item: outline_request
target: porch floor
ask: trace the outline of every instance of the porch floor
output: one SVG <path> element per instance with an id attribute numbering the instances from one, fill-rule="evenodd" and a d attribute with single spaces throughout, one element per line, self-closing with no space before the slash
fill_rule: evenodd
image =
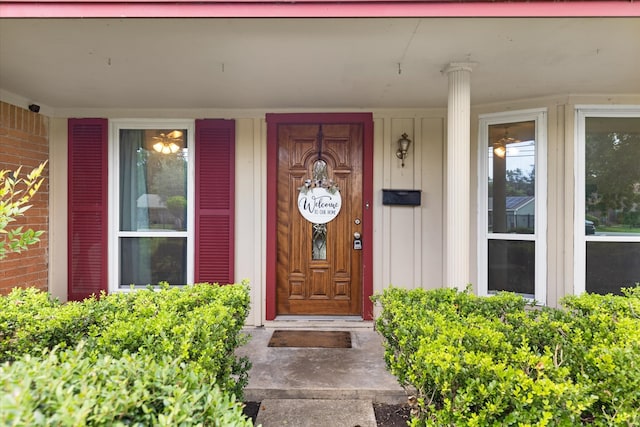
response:
<path id="1" fill-rule="evenodd" d="M 376 426 L 373 404 L 401 404 L 407 402 L 407 394 L 385 367 L 381 337 L 370 327 L 365 327 L 361 324 L 354 328 L 309 327 L 310 330 L 347 330 L 351 332 L 352 348 L 294 348 L 268 347 L 269 340 L 276 329 L 300 329 L 299 322 L 293 322 L 296 326 L 292 328 L 282 327 L 245 328 L 245 332 L 251 336 L 249 343 L 237 350 L 238 356 L 247 356 L 252 363 L 248 385 L 245 389 L 245 402 L 261 402 L 255 424 L 265 427 L 289 425 L 300 427 L 327 425 L 335 427 Z"/>

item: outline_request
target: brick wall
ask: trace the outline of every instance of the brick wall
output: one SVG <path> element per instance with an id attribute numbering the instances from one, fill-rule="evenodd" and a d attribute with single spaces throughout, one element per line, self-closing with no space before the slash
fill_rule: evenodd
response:
<path id="1" fill-rule="evenodd" d="M 37 230 L 45 230 L 44 234 L 40 237 L 41 241 L 19 254 L 10 254 L 0 262 L 0 294 L 5 294 L 15 287 L 36 287 L 43 290 L 48 290 L 48 222 L 49 208 L 48 199 L 49 195 L 48 164 L 43 173 L 45 180 L 32 201 L 32 207 L 26 212 L 25 216 L 12 224 L 20 225 Z M 49 148 L 48 141 L 49 119 L 44 116 L 4 102 L 0 102 L 0 170 L 8 169 L 14 171 L 18 166 L 23 165 L 23 171 L 30 171 L 48 158 Z"/>

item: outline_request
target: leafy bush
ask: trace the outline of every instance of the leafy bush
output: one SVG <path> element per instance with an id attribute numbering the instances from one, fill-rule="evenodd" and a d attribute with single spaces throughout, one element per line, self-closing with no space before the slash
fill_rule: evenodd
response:
<path id="1" fill-rule="evenodd" d="M 443 426 L 448 425 L 486 426 L 491 425 L 637 425 L 640 421 L 640 288 L 627 291 L 626 297 L 586 295 L 564 299 L 565 310 L 529 308 L 521 297 L 507 293 L 485 298 L 452 289 L 439 289 L 431 291 L 390 288 L 374 298 L 383 308 L 375 326 L 385 339 L 385 357 L 388 368 L 398 379 L 400 384 L 416 393 L 413 425 Z"/>
<path id="2" fill-rule="evenodd" d="M 24 250 L 30 245 L 37 243 L 44 231 L 29 229 L 24 230 L 22 226 L 12 228 L 8 225 L 23 215 L 32 205 L 27 205 L 35 195 L 44 181 L 42 174 L 47 162 L 45 161 L 35 168 L 24 177 L 20 177 L 22 166 L 12 172 L 8 170 L 0 170 L 0 259 L 5 258 L 8 253 L 19 253 Z"/>
<path id="3" fill-rule="evenodd" d="M 49 294 L 33 288 L 14 288 L 10 294 L 0 297 L 0 362 L 14 360 L 26 353 L 36 354 L 43 350 L 57 346 L 61 348 L 73 347 L 88 333 L 88 324 L 91 320 L 86 305 L 73 302 L 63 305 L 56 300 L 52 300 Z"/>
<path id="4" fill-rule="evenodd" d="M 240 333 L 248 312 L 249 294 L 247 285 L 223 286 L 203 284 L 181 288 L 165 288 L 160 292 L 149 290 L 109 295 L 99 301 L 107 306 L 101 309 L 102 319 L 90 327 L 88 345 L 94 348 L 94 352 L 119 357 L 125 352 L 169 356 L 177 360 L 192 363 L 191 368 L 203 371 L 224 390 L 230 391 L 240 398 L 248 379 L 249 361 L 245 358 L 239 359 L 234 354 L 236 347 L 243 344 L 247 338 Z"/>
<path id="5" fill-rule="evenodd" d="M 167 284 L 159 291 L 148 289 L 135 292 L 104 295 L 99 299 L 93 298 L 80 302 L 62 304 L 50 300 L 47 294 L 31 289 L 15 289 L 6 297 L 0 298 L 0 361 L 13 361 L 25 354 L 37 355 L 56 346 L 61 349 L 73 348 L 82 340 L 86 341 L 86 354 L 96 360 L 106 355 L 116 358 L 135 353 L 160 360 L 165 357 L 188 365 L 190 370 L 199 372 L 223 390 L 235 394 L 240 400 L 248 380 L 249 360 L 234 356 L 235 349 L 246 341 L 246 337 L 241 331 L 248 313 L 249 301 L 248 284 L 224 286 L 202 284 L 170 289 Z"/>
<path id="6" fill-rule="evenodd" d="M 0 424 L 6 426 L 123 426 L 128 425 L 151 426 L 199 425 L 216 426 L 251 426 L 252 422 L 243 415 L 241 406 L 234 398 L 209 382 L 206 376 L 184 363 L 165 356 L 159 358 L 148 355 L 124 353 L 119 359 L 109 356 L 89 357 L 86 346 L 80 345 L 75 349 L 47 352 L 40 356 L 27 356 L 23 359 L 0 366 Z"/>

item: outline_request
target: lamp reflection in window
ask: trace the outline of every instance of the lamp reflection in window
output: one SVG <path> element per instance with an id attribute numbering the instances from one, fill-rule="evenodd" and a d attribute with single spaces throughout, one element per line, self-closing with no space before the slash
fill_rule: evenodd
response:
<path id="1" fill-rule="evenodd" d="M 173 154 L 177 153 L 180 149 L 180 145 L 177 145 L 182 142 L 182 138 L 183 134 L 181 131 L 175 130 L 166 134 L 162 133 L 158 136 L 153 138 L 154 141 L 157 141 L 153 144 L 153 148 L 156 152 L 164 154 Z"/>
<path id="2" fill-rule="evenodd" d="M 493 149 L 494 153 L 497 157 L 502 158 L 504 158 L 506 154 L 506 149 L 505 145 L 499 142 L 495 143 L 494 142 Z"/>

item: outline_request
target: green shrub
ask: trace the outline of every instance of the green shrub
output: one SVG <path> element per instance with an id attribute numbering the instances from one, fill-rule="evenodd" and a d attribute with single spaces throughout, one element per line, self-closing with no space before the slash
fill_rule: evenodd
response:
<path id="1" fill-rule="evenodd" d="M 39 312 L 44 311 L 57 304 L 50 299 L 48 294 L 42 292 L 35 288 L 15 288 L 8 295 L 0 297 L 0 361 L 11 360 L 18 354 L 29 352 L 22 349 L 21 337 L 18 334 L 25 329 L 29 329 L 33 327 L 32 323 L 38 323 L 35 319 Z"/>
<path id="2" fill-rule="evenodd" d="M 241 404 L 232 396 L 221 391 L 217 385 L 210 383 L 202 372 L 190 369 L 189 365 L 165 356 L 159 358 L 148 355 L 124 353 L 119 359 L 109 356 L 89 357 L 86 347 L 82 344 L 76 349 L 48 352 L 40 356 L 27 356 L 20 360 L 0 366 L 0 424 L 4 426 L 152 426 L 252 426 L 251 422 L 242 413 Z"/>
<path id="3" fill-rule="evenodd" d="M 95 359 L 108 355 L 117 359 L 127 353 L 135 353 L 160 359 L 166 357 L 188 364 L 189 369 L 200 372 L 224 391 L 234 393 L 240 400 L 248 379 L 249 362 L 247 358 L 237 358 L 234 353 L 236 348 L 245 342 L 246 337 L 241 331 L 248 313 L 249 301 L 248 284 L 223 286 L 204 284 L 171 288 L 165 285 L 160 290 L 146 289 L 133 292 L 116 293 L 83 301 L 63 304 L 50 300 L 47 294 L 33 290 L 15 290 L 8 296 L 0 299 L 0 361 L 14 361 L 24 354 L 38 355 L 43 349 L 61 348 L 73 348 L 82 340 L 86 340 L 86 353 Z"/>
<path id="4" fill-rule="evenodd" d="M 241 333 L 248 311 L 249 299 L 248 287 L 244 285 L 224 286 L 202 284 L 183 288 L 166 288 L 159 292 L 150 289 L 131 293 L 110 295 L 99 301 L 107 307 L 101 313 L 105 318 L 92 326 L 87 344 L 96 353 L 120 357 L 124 352 L 168 356 L 177 360 L 191 363 L 191 368 L 203 371 L 224 390 L 232 392 L 240 398 L 248 379 L 249 361 L 245 358 L 237 358 L 234 353 L 236 348 L 244 343 L 247 337 Z"/>
<path id="5" fill-rule="evenodd" d="M 640 421 L 640 353 L 639 289 L 628 291 L 625 297 L 587 295 L 567 298 L 565 310 L 528 308 L 521 297 L 507 293 L 484 298 L 451 289 L 439 289 L 431 291 L 391 288 L 373 298 L 384 308 L 376 321 L 376 327 L 385 340 L 385 360 L 390 371 L 404 387 L 416 393 L 414 425 L 452 426 L 523 425 L 637 425 Z"/>
<path id="6" fill-rule="evenodd" d="M 10 294 L 0 298 L 0 362 L 13 360 L 25 353 L 36 354 L 45 349 L 49 349 L 55 346 L 62 348 L 73 347 L 84 337 L 88 331 L 91 321 L 86 305 L 73 302 L 63 305 L 56 300 L 51 299 L 50 295 L 34 288 L 14 288 Z"/>
<path id="7" fill-rule="evenodd" d="M 566 363 L 580 382 L 586 384 L 591 393 L 598 398 L 591 407 L 591 414 L 586 414 L 595 424 L 605 426 L 616 425 L 633 426 L 640 425 L 640 286 L 622 290 L 623 296 L 587 294 L 567 297 L 562 301 L 574 330 L 569 336 L 571 342 L 567 349 L 577 356 L 566 359 Z"/>

